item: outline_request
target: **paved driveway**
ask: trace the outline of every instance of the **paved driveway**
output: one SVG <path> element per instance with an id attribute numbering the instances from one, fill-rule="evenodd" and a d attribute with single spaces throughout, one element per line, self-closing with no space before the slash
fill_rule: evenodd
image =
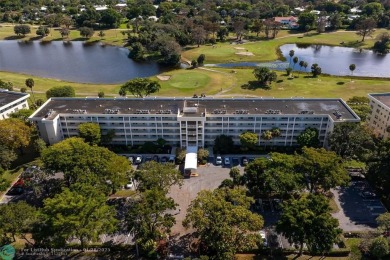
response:
<path id="1" fill-rule="evenodd" d="M 361 231 L 372 230 L 377 227 L 376 219 L 378 216 L 386 211 L 379 199 L 365 199 L 360 196 L 360 193 L 365 190 L 370 190 L 368 183 L 363 181 L 352 181 L 350 186 L 348 187 L 339 188 L 332 190 L 335 201 L 340 210 L 340 211 L 331 215 L 339 220 L 340 227 L 346 232 Z"/>
<path id="2" fill-rule="evenodd" d="M 197 172 L 200 175 L 197 177 L 192 177 L 188 179 L 184 179 L 184 185 L 180 188 L 177 186 L 172 187 L 169 194 L 175 201 L 179 205 L 177 209 L 181 209 L 176 212 L 176 225 L 172 229 L 172 234 L 178 234 L 182 235 L 189 232 L 182 226 L 182 221 L 184 220 L 188 206 L 193 199 L 195 199 L 199 191 L 204 190 L 212 190 L 216 188 L 220 185 L 223 180 L 229 178 L 229 174 L 230 168 L 223 167 L 210 164 L 206 166 L 199 166 Z"/>

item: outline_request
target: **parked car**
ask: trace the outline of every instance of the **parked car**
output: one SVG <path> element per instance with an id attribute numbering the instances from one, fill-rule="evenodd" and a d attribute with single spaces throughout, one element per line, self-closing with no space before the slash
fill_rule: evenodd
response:
<path id="1" fill-rule="evenodd" d="M 155 155 L 154 155 L 152 159 L 154 161 L 159 162 L 159 156 Z"/>
<path id="2" fill-rule="evenodd" d="M 24 191 L 23 187 L 17 186 L 18 187 L 13 186 L 13 188 L 12 186 L 10 190 L 9 188 L 9 191 L 5 194 L 8 195 L 20 195 L 24 193 Z"/>
<path id="3" fill-rule="evenodd" d="M 161 159 L 161 163 L 164 164 L 168 162 L 168 158 L 165 156 L 164 155 Z"/>
<path id="4" fill-rule="evenodd" d="M 222 163 L 222 157 L 221 156 L 217 156 L 216 159 L 215 164 L 217 165 L 221 165 Z"/>
<path id="5" fill-rule="evenodd" d="M 261 237 L 263 242 L 263 246 L 266 247 L 268 246 L 268 242 L 266 236 L 266 234 L 264 230 L 260 230 L 259 233 Z"/>
<path id="6" fill-rule="evenodd" d="M 226 165 L 230 165 L 230 161 L 229 157 L 225 157 L 224 160 L 224 164 Z"/>
<path id="7" fill-rule="evenodd" d="M 239 164 L 239 158 L 235 157 L 234 158 L 233 156 L 232 161 L 233 166 L 238 166 Z"/>
<path id="8" fill-rule="evenodd" d="M 364 191 L 360 193 L 360 196 L 365 199 L 373 199 L 377 197 L 375 193 L 368 191 Z"/>
<path id="9" fill-rule="evenodd" d="M 142 157 L 141 156 L 137 156 L 135 160 L 135 164 L 139 164 L 142 163 Z"/>
<path id="10" fill-rule="evenodd" d="M 125 185 L 125 188 L 128 189 L 132 189 L 134 185 L 132 181 L 131 181 Z"/>
<path id="11" fill-rule="evenodd" d="M 242 165 L 245 166 L 248 164 L 248 160 L 247 157 L 242 157 Z"/>
<path id="12" fill-rule="evenodd" d="M 135 163 L 134 162 L 134 157 L 133 156 L 129 156 L 128 159 L 131 164 Z"/>
<path id="13" fill-rule="evenodd" d="M 175 163 L 175 156 L 170 156 L 168 162 L 171 163 Z"/>

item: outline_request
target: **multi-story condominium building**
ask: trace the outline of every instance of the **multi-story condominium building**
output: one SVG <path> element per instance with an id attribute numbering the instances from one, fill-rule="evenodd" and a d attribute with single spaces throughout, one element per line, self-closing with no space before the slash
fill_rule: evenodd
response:
<path id="1" fill-rule="evenodd" d="M 21 109 L 27 109 L 29 108 L 27 100 L 29 98 L 29 94 L 17 92 L 14 92 L 6 90 L 0 89 L 0 120 L 8 118 L 10 114 L 16 112 Z"/>
<path id="2" fill-rule="evenodd" d="M 332 131 L 335 124 L 346 122 L 359 122 L 360 118 L 353 112 L 342 99 L 313 99 L 293 98 L 289 99 L 239 98 L 222 99 L 212 98 L 145 98 L 141 99 L 73 98 L 51 98 L 29 118 L 35 123 L 41 137 L 47 142 L 51 144 L 58 142 L 66 138 L 78 135 L 78 125 L 87 122 L 94 122 L 100 125 L 103 134 L 110 130 L 115 130 L 115 136 L 112 141 L 113 144 L 132 145 L 138 145 L 148 141 L 155 141 L 159 138 L 163 138 L 173 146 L 187 147 L 191 146 L 204 147 L 212 146 L 216 137 L 222 134 L 232 136 L 235 143 L 239 145 L 239 135 L 244 132 L 249 131 L 259 134 L 259 145 L 293 146 L 298 144 L 296 139 L 302 131 L 309 127 L 318 128 L 321 145 L 325 145 L 328 134 Z M 261 139 L 261 135 L 264 131 L 279 128 L 281 132 L 280 136 L 269 141 Z"/>
<path id="3" fill-rule="evenodd" d="M 371 112 L 367 120 L 369 127 L 373 129 L 376 134 L 384 138 L 390 137 L 390 93 L 378 93 L 374 94 L 369 94 L 368 97 L 370 101 Z"/>

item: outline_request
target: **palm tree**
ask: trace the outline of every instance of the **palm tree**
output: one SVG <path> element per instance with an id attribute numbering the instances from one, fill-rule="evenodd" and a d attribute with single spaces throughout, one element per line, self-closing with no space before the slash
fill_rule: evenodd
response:
<path id="1" fill-rule="evenodd" d="M 356 68 L 356 65 L 355 64 L 351 64 L 349 65 L 349 69 L 351 72 L 351 76 L 353 76 L 353 72 Z M 352 82 L 352 77 L 351 80 Z"/>
<path id="2" fill-rule="evenodd" d="M 305 72 L 307 72 L 308 63 L 306 62 L 304 62 L 303 67 L 305 68 Z"/>
<path id="3" fill-rule="evenodd" d="M 34 84 L 34 80 L 31 78 L 27 78 L 25 81 L 25 85 L 29 88 L 30 88 L 31 91 L 33 96 L 33 102 L 35 105 L 35 98 L 33 90 Z"/>
<path id="4" fill-rule="evenodd" d="M 271 140 L 273 137 L 272 132 L 269 130 L 264 131 L 261 135 L 261 138 L 267 141 Z M 265 143 L 265 148 L 266 146 L 266 141 Z"/>
<path id="5" fill-rule="evenodd" d="M 294 65 L 293 66 L 293 71 L 295 67 L 295 65 L 296 65 L 298 61 L 298 57 L 294 57 L 293 60 Z"/>
<path id="6" fill-rule="evenodd" d="M 281 136 L 281 130 L 279 128 L 275 127 L 271 129 L 272 138 L 276 138 L 280 136 Z"/>
<path id="7" fill-rule="evenodd" d="M 300 70 L 301 73 L 302 67 L 303 67 L 305 62 L 302 60 L 299 62 Z"/>
<path id="8" fill-rule="evenodd" d="M 294 56 L 295 52 L 294 50 L 290 50 L 289 53 L 290 58 L 290 62 L 289 65 L 291 65 L 291 61 L 293 56 Z"/>

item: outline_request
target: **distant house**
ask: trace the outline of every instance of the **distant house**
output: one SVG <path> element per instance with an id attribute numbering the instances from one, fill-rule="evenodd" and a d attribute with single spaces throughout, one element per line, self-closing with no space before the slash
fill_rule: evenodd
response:
<path id="1" fill-rule="evenodd" d="M 350 9 L 350 13 L 354 14 L 363 12 L 357 7 L 355 7 Z"/>
<path id="2" fill-rule="evenodd" d="M 108 6 L 106 5 L 95 5 L 94 7 L 96 11 L 101 11 L 109 9 L 108 8 Z"/>
<path id="3" fill-rule="evenodd" d="M 297 29 L 299 26 L 297 22 L 298 20 L 298 18 L 293 16 L 288 16 L 290 17 L 274 17 L 274 21 L 279 23 L 283 26 L 282 27 L 290 29 Z"/>

